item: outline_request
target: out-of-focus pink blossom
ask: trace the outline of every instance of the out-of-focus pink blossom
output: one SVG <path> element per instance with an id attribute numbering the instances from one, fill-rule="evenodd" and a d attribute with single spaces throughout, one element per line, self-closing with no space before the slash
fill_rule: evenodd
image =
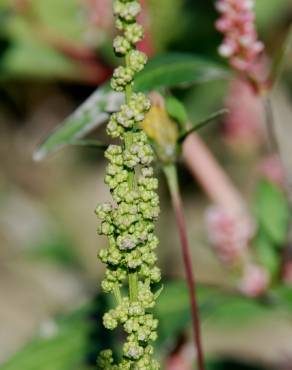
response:
<path id="1" fill-rule="evenodd" d="M 254 94 L 248 82 L 238 79 L 232 81 L 227 99 L 226 100 L 226 107 L 229 109 L 230 113 L 226 116 L 224 124 L 224 137 L 232 146 L 238 150 L 254 150 L 261 146 L 265 140 L 265 128 L 263 107 L 258 96 Z"/>
<path id="2" fill-rule="evenodd" d="M 242 278 L 239 284 L 239 289 L 241 293 L 249 297 L 254 298 L 260 296 L 267 290 L 270 280 L 268 272 L 262 267 L 258 265 L 250 263 L 246 265 L 243 274 Z"/>
<path id="3" fill-rule="evenodd" d="M 196 354 L 194 352 L 193 348 L 193 344 L 190 342 L 186 343 L 185 343 L 178 349 L 173 353 L 172 353 L 167 361 L 165 369 L 168 370 L 192 370 L 193 368 L 193 364 L 196 358 Z"/>
<path id="4" fill-rule="evenodd" d="M 97 28 L 97 29 L 105 31 L 111 29 L 113 25 L 112 4 L 107 0 L 84 0 L 86 7 L 88 12 L 89 22 Z"/>
<path id="5" fill-rule="evenodd" d="M 264 177 L 268 179 L 270 181 L 281 187 L 284 187 L 285 181 L 285 175 L 283 165 L 279 155 L 275 154 L 264 158 L 260 165 L 260 171 Z"/>
<path id="6" fill-rule="evenodd" d="M 150 57 L 153 56 L 154 52 L 155 52 L 153 42 L 151 31 L 151 22 L 149 8 L 149 2 L 148 0 L 148 4 L 146 0 L 141 0 L 142 11 L 141 12 L 138 18 L 139 23 L 143 25 L 144 31 L 144 36 L 143 40 L 139 42 L 137 46 L 138 50 L 142 51 L 142 52 L 146 53 L 146 55 Z"/>
<path id="7" fill-rule="evenodd" d="M 233 264 L 241 258 L 247 250 L 249 243 L 255 232 L 255 224 L 246 216 L 239 216 L 219 206 L 212 206 L 207 210 L 206 219 L 208 235 L 210 242 L 220 259 L 227 264 Z"/>
<path id="8" fill-rule="evenodd" d="M 172 355 L 168 360 L 166 366 L 166 370 L 191 370 L 190 364 L 188 362 L 181 354 L 174 354 L 176 355 Z"/>
<path id="9" fill-rule="evenodd" d="M 254 80 L 257 80 L 256 74 L 257 66 L 261 55 L 264 49 L 264 44 L 259 40 L 255 26 L 254 0 L 217 0 L 216 7 L 221 16 L 216 23 L 216 29 L 224 34 L 224 39 L 219 49 L 220 55 L 228 59 L 231 66 L 236 70 L 246 75 Z"/>

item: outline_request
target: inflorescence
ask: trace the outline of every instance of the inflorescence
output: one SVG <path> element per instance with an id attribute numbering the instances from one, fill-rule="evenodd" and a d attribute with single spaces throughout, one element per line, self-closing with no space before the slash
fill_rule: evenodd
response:
<path id="1" fill-rule="evenodd" d="M 254 0 L 217 0 L 216 7 L 221 16 L 216 23 L 216 27 L 224 36 L 223 42 L 219 48 L 220 55 L 228 59 L 232 67 L 236 70 L 249 76 L 254 78 L 257 71 L 260 56 L 264 49 L 264 44 L 258 40 L 258 37 L 255 25 Z"/>
<path id="2" fill-rule="evenodd" d="M 139 1 L 134 0 L 115 0 L 114 5 L 114 13 L 116 17 L 116 25 L 121 34 L 115 37 L 113 45 L 116 55 L 125 58 L 125 65 L 116 68 L 111 81 L 112 88 L 116 91 L 125 93 L 125 102 L 117 113 L 113 113 L 107 126 L 107 135 L 121 140 L 121 145 L 110 145 L 104 154 L 109 162 L 106 172 L 105 182 L 109 187 L 115 204 L 104 203 L 97 207 L 96 213 L 100 220 L 99 233 L 108 237 L 109 246 L 99 252 L 99 258 L 106 266 L 106 275 L 101 285 L 104 292 L 113 294 L 118 305 L 103 315 L 103 324 L 107 329 L 113 330 L 121 324 L 127 336 L 123 349 L 121 362 L 115 364 L 112 351 L 108 349 L 101 351 L 98 360 L 98 369 L 112 370 L 117 369 L 154 370 L 161 368 L 153 357 L 153 347 L 150 343 L 156 340 L 158 322 L 151 312 L 157 296 L 153 291 L 152 285 L 159 282 L 161 278 L 160 270 L 156 265 L 157 258 L 155 251 L 158 245 L 158 240 L 154 233 L 154 222 L 159 214 L 159 199 L 156 191 L 158 187 L 158 181 L 153 175 L 151 164 L 153 157 L 153 151 L 148 141 L 147 135 L 139 127 L 150 107 L 150 101 L 143 93 L 133 93 L 134 75 L 141 71 L 147 61 L 146 55 L 136 49 L 135 44 L 143 39 L 143 27 L 136 22 L 136 18 L 141 9 Z"/>

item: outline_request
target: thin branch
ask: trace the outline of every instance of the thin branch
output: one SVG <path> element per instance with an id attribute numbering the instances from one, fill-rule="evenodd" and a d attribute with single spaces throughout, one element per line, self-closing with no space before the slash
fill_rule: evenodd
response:
<path id="1" fill-rule="evenodd" d="M 279 143 L 278 140 L 276 131 L 274 114 L 271 100 L 270 96 L 266 96 L 268 97 L 263 98 L 263 102 L 266 121 L 266 125 L 268 134 L 268 141 L 270 146 L 272 150 L 278 152 L 276 153 L 280 153 Z"/>
<path id="2" fill-rule="evenodd" d="M 181 134 L 179 138 L 179 142 L 183 142 L 186 138 L 188 136 L 192 133 L 199 130 L 207 125 L 207 124 L 223 115 L 228 113 L 229 111 L 229 110 L 224 108 L 222 109 L 217 111 L 212 114 L 206 119 L 193 125 L 191 128 L 182 134 Z"/>
<path id="3" fill-rule="evenodd" d="M 193 270 L 190 247 L 187 236 L 186 226 L 181 197 L 178 181 L 176 168 L 174 164 L 171 164 L 164 167 L 164 171 L 170 191 L 172 202 L 175 214 L 180 237 L 182 249 L 183 258 L 185 269 L 190 298 L 192 319 L 197 358 L 198 370 L 205 370 L 204 359 L 201 336 L 200 321 L 199 310 L 196 295 L 196 282 Z"/>
<path id="4" fill-rule="evenodd" d="M 274 58 L 269 79 L 272 88 L 275 88 L 277 84 L 281 77 L 287 58 L 288 54 L 291 50 L 292 46 L 292 25 L 290 25 L 287 35 L 282 45 L 279 49 L 278 53 Z"/>

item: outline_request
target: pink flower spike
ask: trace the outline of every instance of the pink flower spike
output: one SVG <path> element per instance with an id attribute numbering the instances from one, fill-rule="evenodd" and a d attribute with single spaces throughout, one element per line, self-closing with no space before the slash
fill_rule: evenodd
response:
<path id="1" fill-rule="evenodd" d="M 264 48 L 263 42 L 259 41 L 255 26 L 254 0 L 218 0 L 216 4 L 216 8 L 220 14 L 220 16 L 215 25 L 217 30 L 224 35 L 224 40 L 219 49 L 220 55 L 228 59 L 231 66 L 240 73 L 244 73 L 248 79 L 257 80 L 256 67 L 258 64 Z M 232 47 L 225 41 L 227 40 L 232 40 Z M 258 84 L 264 81 L 257 81 Z"/>
<path id="2" fill-rule="evenodd" d="M 208 236 L 210 242 L 214 250 L 222 262 L 231 265 L 241 258 L 247 250 L 249 243 L 255 232 L 255 226 L 252 221 L 245 216 L 238 216 L 219 206 L 212 206 L 207 210 L 206 217 L 206 221 Z"/>

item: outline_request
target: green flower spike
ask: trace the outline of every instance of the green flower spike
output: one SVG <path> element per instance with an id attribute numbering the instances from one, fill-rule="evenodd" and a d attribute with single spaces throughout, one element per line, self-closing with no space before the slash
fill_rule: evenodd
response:
<path id="1" fill-rule="evenodd" d="M 157 259 L 155 251 L 159 241 L 154 234 L 154 222 L 159 214 L 159 199 L 156 191 L 158 187 L 158 181 L 153 175 L 151 164 L 154 154 L 146 134 L 141 130 L 140 125 L 151 106 L 150 101 L 144 94 L 132 92 L 135 74 L 143 69 L 147 61 L 146 55 L 135 48 L 135 44 L 143 38 L 143 27 L 135 22 L 141 8 L 139 2 L 134 0 L 115 0 L 114 5 L 114 13 L 116 17 L 116 27 L 124 33 L 115 37 L 113 44 L 114 50 L 117 56 L 125 57 L 125 65 L 119 67 L 114 71 L 111 83 L 112 88 L 116 91 L 125 93 L 125 102 L 117 113 L 113 113 L 107 126 L 107 132 L 110 137 L 120 139 L 120 145 L 110 145 L 104 153 L 109 162 L 106 171 L 105 182 L 109 187 L 113 197 L 114 205 L 106 203 L 99 205 L 95 211 L 100 220 L 99 233 L 108 237 L 109 244 L 108 248 L 100 250 L 99 255 L 100 260 L 106 265 L 106 273 L 101 285 L 104 292 L 114 294 L 116 301 L 116 307 L 104 314 L 103 323 L 107 329 L 113 330 L 122 325 L 127 336 L 124 344 L 120 362 L 116 364 L 111 349 L 106 349 L 100 353 L 97 363 L 99 369 L 114 370 L 118 369 L 141 370 L 156 370 L 161 368 L 153 357 L 153 347 L 151 343 L 157 339 L 157 332 L 158 322 L 153 316 L 151 311 L 155 305 L 156 295 L 152 291 L 152 284 L 160 281 L 161 277 L 160 269 L 156 266 Z"/>

